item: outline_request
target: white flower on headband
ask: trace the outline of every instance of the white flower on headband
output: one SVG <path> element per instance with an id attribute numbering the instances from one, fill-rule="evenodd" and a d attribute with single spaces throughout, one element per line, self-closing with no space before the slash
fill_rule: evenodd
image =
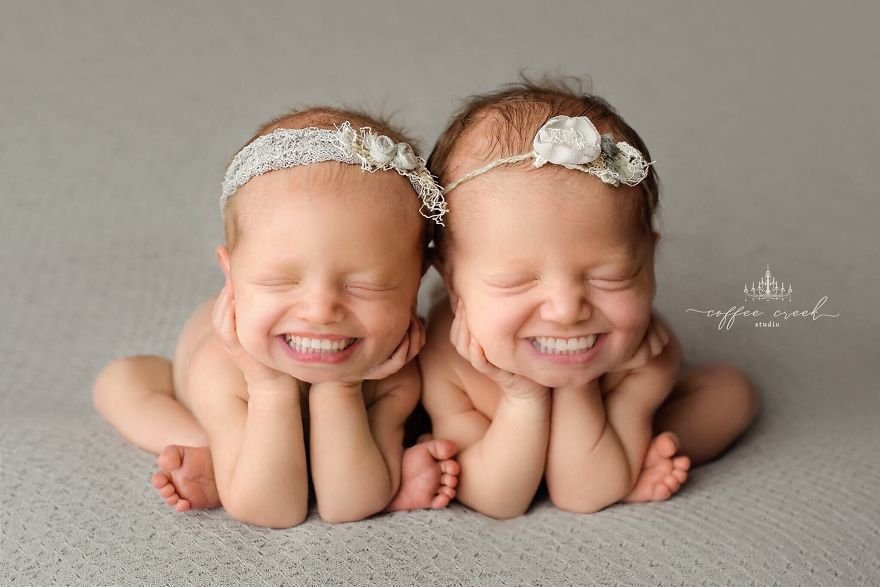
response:
<path id="1" fill-rule="evenodd" d="M 378 165 L 386 165 L 392 162 L 397 154 L 398 148 L 397 144 L 390 138 L 384 135 L 373 136 L 368 136 L 368 146 L 370 158 Z"/>
<path id="2" fill-rule="evenodd" d="M 411 146 L 408 143 L 402 142 L 396 145 L 396 153 L 393 161 L 393 165 L 407 170 L 415 169 L 418 164 L 417 156 L 415 154 Z"/>
<path id="3" fill-rule="evenodd" d="M 374 135 L 368 126 L 355 130 L 347 120 L 332 129 L 325 129 L 312 127 L 301 129 L 277 129 L 254 140 L 239 151 L 227 168 L 223 183 L 220 204 L 222 211 L 236 191 L 255 177 L 272 171 L 329 161 L 334 161 L 359 166 L 364 172 L 393 171 L 407 178 L 421 202 L 420 214 L 442 226 L 447 206 L 440 187 L 425 166 L 425 161 L 416 155 L 410 145 L 404 142 L 397 143 L 385 135 Z"/>
<path id="4" fill-rule="evenodd" d="M 615 142 L 612 135 L 601 136 L 592 122 L 586 116 L 572 117 L 560 115 L 551 118 L 540 128 L 533 141 L 533 147 L 531 152 L 498 159 L 468 173 L 446 185 L 442 193 L 447 193 L 463 183 L 503 165 L 513 164 L 532 159 L 534 168 L 542 167 L 548 162 L 592 175 L 609 185 L 618 186 L 622 183 L 628 186 L 636 186 L 647 177 L 649 168 L 653 163 L 645 160 L 641 152 L 627 142 Z"/>
<path id="5" fill-rule="evenodd" d="M 584 165 L 597 159 L 601 153 L 601 138 L 597 129 L 587 117 L 582 117 L 555 116 L 547 121 L 539 130 L 533 142 L 533 147 L 536 158 L 535 166 L 540 166 L 547 162 L 563 165 Z"/>

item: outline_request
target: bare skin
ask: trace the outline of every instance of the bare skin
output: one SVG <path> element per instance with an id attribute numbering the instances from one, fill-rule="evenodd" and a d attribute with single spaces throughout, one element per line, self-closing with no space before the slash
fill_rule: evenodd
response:
<path id="1" fill-rule="evenodd" d="M 682 484 L 686 481 L 691 464 L 689 457 L 685 456 L 675 456 L 679 449 L 679 442 L 675 434 L 671 432 L 663 432 L 652 440 L 645 457 L 643 466 L 632 490 L 622 501 L 627 503 L 661 501 L 668 499 L 679 490 Z"/>
<path id="2" fill-rule="evenodd" d="M 95 389 L 99 410 L 127 438 L 142 448 L 158 454 L 156 462 L 159 469 L 152 477 L 152 485 L 169 506 L 180 512 L 221 507 L 221 503 L 216 484 L 210 450 L 207 445 L 207 435 L 191 412 L 174 397 L 172 363 L 163 357 L 151 356 L 137 356 L 120 359 L 108 365 L 99 377 Z M 453 442 L 422 437 L 419 443 L 403 451 L 400 489 L 385 511 L 391 511 L 446 507 L 455 496 L 459 467 L 454 457 L 456 450 Z M 184 330 L 177 356 L 181 364 L 185 364 L 190 353 L 185 344 L 199 338 L 195 331 L 198 327 L 207 328 L 204 322 L 213 304 L 212 300 L 200 307 Z M 203 438 L 204 445 L 189 446 L 171 443 L 182 439 L 199 442 Z M 180 424 L 177 429 L 160 425 L 165 422 L 176 422 Z"/>
<path id="3" fill-rule="evenodd" d="M 751 423 L 756 407 L 748 382 L 737 369 L 721 365 L 706 365 L 678 375 L 673 388 L 654 416 L 648 433 L 654 435 L 646 449 L 631 487 L 618 501 L 627 503 L 663 501 L 675 494 L 686 481 L 691 467 L 707 462 L 718 456 Z M 422 370 L 426 395 L 424 400 L 434 423 L 436 434 L 455 439 L 461 448 L 459 460 L 463 467 L 470 463 L 467 450 L 483 436 L 497 416 L 500 405 L 506 401 L 501 386 L 466 363 L 444 334 L 451 325 L 452 316 L 445 305 L 439 305 L 432 313 L 429 331 L 429 343 L 422 355 Z M 518 502 L 523 513 L 531 500 L 544 473 L 541 466 L 534 487 L 528 486 Z M 606 379 L 608 387 L 603 390 L 606 398 L 613 393 L 617 375 Z M 451 400 L 455 419 L 444 417 L 444 412 Z M 443 384 L 437 377 L 441 363 L 446 366 Z M 465 471 L 458 483 L 471 481 Z M 457 390 L 453 396 L 447 392 L 451 389 Z M 505 512 L 495 517 L 509 517 Z M 517 427 L 521 438 L 523 427 Z M 435 335 L 438 343 L 430 342 Z"/>
<path id="4" fill-rule="evenodd" d="M 645 232 L 621 201 L 642 197 L 637 188 L 607 185 L 585 173 L 547 166 L 538 171 L 500 167 L 462 184 L 449 193 L 451 235 L 437 263 L 451 299 L 439 303 L 430 315 L 427 345 L 421 356 L 424 401 L 436 436 L 454 440 L 460 448 L 459 501 L 496 519 L 523 515 L 544 478 L 551 501 L 561 509 L 586 514 L 616 503 L 669 499 L 687 479 L 689 468 L 716 457 L 743 432 L 757 413 L 757 398 L 753 386 L 737 368 L 711 364 L 680 374 L 681 345 L 652 307 L 655 292 L 654 253 L 658 235 Z M 492 150 L 479 126 L 474 124 L 450 163 L 450 176 L 458 177 L 487 163 L 481 158 Z"/>
<path id="5" fill-rule="evenodd" d="M 404 451 L 402 465 L 400 490 L 385 510 L 389 512 L 431 508 L 442 509 L 454 498 L 460 467 L 454 459 L 455 445 L 450 441 L 425 439 Z M 208 447 L 188 447 L 169 444 L 158 457 L 156 463 L 161 470 L 153 474 L 152 483 L 166 503 L 180 512 L 196 509 L 209 509 L 221 506 Z"/>
<path id="6" fill-rule="evenodd" d="M 240 215 L 236 248 L 217 247 L 218 260 L 227 280 L 221 293 L 198 308 L 182 329 L 173 364 L 159 357 L 131 357 L 112 362 L 98 377 L 93 396 L 98 411 L 132 442 L 159 455 L 160 472 L 153 480 L 161 496 L 179 510 L 216 505 L 218 500 L 233 518 L 262 526 L 287 527 L 303 522 L 308 513 L 308 480 L 313 482 L 319 514 L 330 523 L 355 521 L 384 510 L 392 502 L 396 507 L 444 507 L 455 494 L 456 466 L 449 462 L 456 449 L 450 440 L 434 441 L 403 451 L 403 427 L 420 396 L 419 370 L 413 359 L 424 343 L 424 328 L 413 312 L 422 269 L 417 201 L 408 182 L 396 174 L 363 174 L 354 166 L 329 163 L 272 172 L 256 177 L 238 191 L 231 205 Z"/>
<path id="7" fill-rule="evenodd" d="M 187 447 L 176 445 L 168 445 L 155 460 L 160 470 L 152 475 L 152 483 L 166 503 L 181 513 L 193 509 L 208 509 L 220 507 L 221 503 L 216 485 L 209 447 Z"/>

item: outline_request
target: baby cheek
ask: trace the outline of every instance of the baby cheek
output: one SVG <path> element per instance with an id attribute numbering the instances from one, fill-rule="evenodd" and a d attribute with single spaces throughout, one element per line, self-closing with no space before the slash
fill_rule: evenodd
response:
<path id="1" fill-rule="evenodd" d="M 472 335 L 480 344 L 489 360 L 500 367 L 510 369 L 516 345 L 518 332 L 525 321 L 523 309 L 516 304 L 510 303 L 503 299 L 482 300 L 482 303 L 469 305 L 467 311 L 468 326 Z"/>
<path id="2" fill-rule="evenodd" d="M 255 356 L 261 356 L 267 352 L 270 341 L 271 328 L 281 316 L 281 312 L 272 305 L 258 299 L 254 296 L 243 292 L 237 296 L 235 302 L 235 326 L 239 341 L 244 349 L 249 353 Z"/>
<path id="3" fill-rule="evenodd" d="M 638 347 L 645 333 L 651 318 L 651 299 L 626 292 L 620 292 L 619 298 L 608 304 L 605 314 L 610 320 L 617 335 L 624 354 L 631 354 Z"/>
<path id="4" fill-rule="evenodd" d="M 367 318 L 363 323 L 368 324 L 368 333 L 374 340 L 379 354 L 384 358 L 390 355 L 401 341 L 408 330 L 412 313 L 404 304 L 395 304 L 379 308 L 371 308 L 362 310 Z"/>

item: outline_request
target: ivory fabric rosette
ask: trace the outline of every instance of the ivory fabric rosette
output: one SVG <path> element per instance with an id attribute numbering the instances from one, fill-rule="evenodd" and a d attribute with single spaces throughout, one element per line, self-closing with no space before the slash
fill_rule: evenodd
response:
<path id="1" fill-rule="evenodd" d="M 533 142 L 533 147 L 536 158 L 536 167 L 548 162 L 563 165 L 584 165 L 597 159 L 601 153 L 601 137 L 598 131 L 591 121 L 586 117 L 555 116 L 547 121 L 539 130 Z"/>
<path id="2" fill-rule="evenodd" d="M 392 163 L 397 167 L 407 170 L 412 170 L 416 168 L 418 164 L 417 158 L 411 146 L 405 142 L 397 143 L 396 153 Z"/>
<path id="3" fill-rule="evenodd" d="M 368 146 L 370 158 L 379 165 L 386 165 L 390 164 L 397 154 L 397 144 L 391 139 L 383 134 L 378 136 L 370 136 Z"/>

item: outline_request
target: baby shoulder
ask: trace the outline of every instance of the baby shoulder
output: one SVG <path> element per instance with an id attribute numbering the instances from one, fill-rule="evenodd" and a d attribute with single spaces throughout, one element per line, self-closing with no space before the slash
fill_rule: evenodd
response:
<path id="1" fill-rule="evenodd" d="M 191 358 L 187 366 L 187 372 L 183 374 L 187 393 L 193 403 L 201 403 L 209 398 L 221 396 L 234 396 L 246 401 L 247 397 L 247 385 L 242 373 L 234 363 L 226 350 L 216 336 L 207 336 L 193 351 Z"/>

